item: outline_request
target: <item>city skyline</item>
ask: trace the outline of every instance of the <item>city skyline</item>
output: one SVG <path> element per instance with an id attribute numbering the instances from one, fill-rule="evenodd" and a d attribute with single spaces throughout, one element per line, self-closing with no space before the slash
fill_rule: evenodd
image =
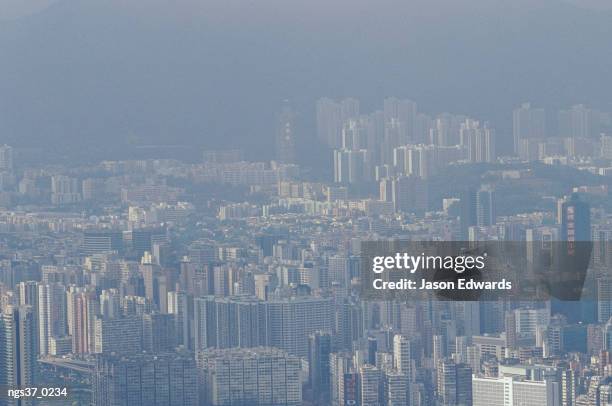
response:
<path id="1" fill-rule="evenodd" d="M 168 159 L 124 160 L 93 162 L 88 166 L 27 165 L 10 145 L 0 146 L 3 209 L 0 213 L 2 311 L 4 315 L 1 338 L 12 342 L 0 358 L 5 377 L 14 376 L 9 365 L 20 361 L 34 372 L 9 382 L 61 384 L 95 404 L 113 405 L 125 398 L 143 406 L 151 402 L 220 405 L 229 400 L 263 402 L 271 389 L 275 404 L 339 405 L 348 404 L 406 405 L 531 404 L 569 405 L 593 396 L 610 396 L 604 357 L 610 348 L 610 247 L 607 237 L 612 229 L 607 195 L 610 186 L 608 116 L 579 105 L 558 113 L 566 131 L 556 136 L 542 130 L 542 115 L 524 114 L 533 107 L 524 103 L 514 109 L 518 150 L 503 154 L 496 150 L 495 128 L 467 116 L 444 113 L 428 119 L 413 101 L 387 97 L 382 110 L 364 114 L 356 98 L 338 102 L 323 97 L 317 104 L 319 135 L 334 160 L 334 178 L 327 181 L 314 180 L 294 161 L 299 149 L 292 140 L 300 131 L 293 126 L 294 112 L 285 107 L 276 119 L 279 130 L 275 148 L 279 161 L 249 161 L 239 149 L 201 151 L 201 163 Z M 592 243 L 593 249 L 582 301 L 482 302 L 362 299 L 364 272 L 369 272 L 362 242 L 390 239 L 481 242 L 489 240 L 525 244 L 528 261 L 535 261 L 547 242 Z M 542 186 L 518 204 L 505 204 L 529 183 Z M 117 381 L 113 370 L 140 371 L 142 381 Z M 598 365 L 598 375 L 588 379 L 575 369 L 576 362 L 588 370 Z M 253 375 L 242 370 L 257 371 L 258 382 L 285 382 L 277 386 L 253 386 Z M 53 378 L 58 367 L 76 373 L 70 380 Z M 13 331 L 23 324 L 31 339 L 21 343 Z M 161 378 L 154 390 L 137 389 Z M 162 384 L 170 370 L 177 381 Z M 283 375 L 264 369 L 282 365 Z M 592 363 L 583 362 L 579 354 L 591 354 Z M 462 175 L 449 183 L 449 170 Z M 509 401 L 501 394 L 512 391 Z"/>
<path id="2" fill-rule="evenodd" d="M 606 0 L 294 0 L 183 0 L 104 0 L 0 0 L 0 406 L 74 405 L 128 406 L 612 406 L 612 97 L 611 7 Z"/>

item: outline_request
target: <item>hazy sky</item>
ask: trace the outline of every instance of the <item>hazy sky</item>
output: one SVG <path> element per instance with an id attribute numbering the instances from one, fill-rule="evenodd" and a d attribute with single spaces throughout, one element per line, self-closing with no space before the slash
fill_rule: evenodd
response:
<path id="1" fill-rule="evenodd" d="M 427 113 L 446 111 L 464 113 L 492 121 L 502 132 L 507 131 L 512 107 L 526 100 L 555 109 L 578 101 L 611 111 L 612 12 L 594 9 L 595 0 L 580 1 L 582 8 L 559 0 L 478 1 L 424 0 L 337 1 L 309 0 L 210 1 L 110 0 L 95 2 L 80 0 L 0 0 L 0 142 L 27 145 L 99 144 L 119 141 L 129 135 L 145 142 L 172 142 L 214 146 L 245 145 L 264 156 L 271 145 L 274 114 L 284 98 L 292 99 L 303 120 L 305 137 L 311 137 L 314 103 L 319 96 L 354 96 L 362 99 L 365 110 L 379 107 L 383 97 L 393 95 L 415 99 Z"/>

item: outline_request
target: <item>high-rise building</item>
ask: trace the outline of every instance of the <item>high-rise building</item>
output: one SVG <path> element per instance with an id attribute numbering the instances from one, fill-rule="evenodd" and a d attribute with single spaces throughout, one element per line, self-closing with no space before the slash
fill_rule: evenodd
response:
<path id="1" fill-rule="evenodd" d="M 13 147 L 6 145 L 0 145 L 0 171 L 8 172 L 12 172 L 13 168 Z"/>
<path id="2" fill-rule="evenodd" d="M 524 337 L 530 337 L 535 338 L 538 328 L 548 326 L 550 323 L 550 309 L 542 307 L 540 308 L 532 309 L 520 308 L 514 310 L 515 318 L 516 333 Z"/>
<path id="3" fill-rule="evenodd" d="M 367 364 L 363 364 L 359 369 L 360 405 L 367 406 L 376 406 L 380 405 L 381 391 L 381 372 L 377 367 Z"/>
<path id="4" fill-rule="evenodd" d="M 596 224 L 593 224 L 593 267 L 604 269 L 608 269 L 612 264 L 612 230 L 609 226 Z"/>
<path id="5" fill-rule="evenodd" d="M 349 119 L 344 122 L 342 130 L 342 141 L 341 145 L 342 149 L 351 150 L 368 149 L 368 135 L 369 123 L 366 116 L 358 119 Z"/>
<path id="6" fill-rule="evenodd" d="M 330 376 L 331 382 L 330 386 L 331 392 L 331 405 L 344 405 L 345 403 L 344 391 L 345 375 L 351 371 L 352 361 L 350 354 L 341 352 L 342 353 L 334 353 L 330 354 Z M 356 388 L 357 384 L 355 378 L 355 393 L 351 400 L 357 400 Z"/>
<path id="7" fill-rule="evenodd" d="M 349 261 L 348 256 L 344 254 L 338 253 L 338 254 L 327 257 L 327 262 L 328 276 L 330 284 L 345 287 L 350 283 L 349 265 Z"/>
<path id="8" fill-rule="evenodd" d="M 334 182 L 342 184 L 355 184 L 370 180 L 371 179 L 372 171 L 368 157 L 368 151 L 364 149 L 360 150 L 351 150 L 341 149 L 333 151 L 334 161 Z"/>
<path id="9" fill-rule="evenodd" d="M 606 323 L 612 316 L 612 279 L 607 277 L 597 278 L 597 317 L 599 323 Z"/>
<path id="10" fill-rule="evenodd" d="M 393 203 L 394 211 L 413 213 L 422 213 L 428 209 L 429 196 L 427 184 L 420 176 L 411 175 L 409 176 L 401 176 L 392 179 L 384 178 L 379 181 L 379 188 L 380 192 L 379 196 L 379 200 Z"/>
<path id="11" fill-rule="evenodd" d="M 141 296 L 128 295 L 122 298 L 122 310 L 124 316 L 132 316 L 136 315 L 141 316 L 153 312 L 154 310 L 151 300 Z"/>
<path id="12" fill-rule="evenodd" d="M 344 123 L 350 119 L 359 117 L 359 100 L 348 98 L 338 102 L 328 98 L 322 98 L 317 101 L 316 106 L 317 133 L 319 140 L 331 148 L 340 148 L 342 144 L 342 131 Z"/>
<path id="13" fill-rule="evenodd" d="M 379 181 L 379 200 L 386 202 L 393 202 L 393 179 L 386 177 L 382 177 Z"/>
<path id="14" fill-rule="evenodd" d="M 442 113 L 437 116 L 435 120 L 431 123 L 428 136 L 430 142 L 435 145 L 444 146 L 460 145 L 460 132 L 461 126 L 467 119 L 467 117 L 460 115 L 454 115 L 447 113 Z"/>
<path id="15" fill-rule="evenodd" d="M 54 175 L 51 180 L 51 203 L 57 205 L 78 203 L 81 199 L 81 194 L 78 185 L 77 179 L 75 178 L 63 175 Z"/>
<path id="16" fill-rule="evenodd" d="M 596 304 L 592 301 L 582 301 L 577 304 L 557 299 L 565 299 L 574 300 L 580 297 L 589 259 L 592 255 L 592 237 L 590 205 L 580 199 L 578 193 L 574 193 L 569 197 L 562 200 L 558 206 L 558 219 L 561 223 L 560 240 L 563 245 L 556 255 L 559 263 L 559 279 L 553 281 L 551 285 L 551 292 L 555 298 L 552 302 L 553 312 L 565 315 L 570 322 L 587 321 L 594 321 L 596 317 Z"/>
<path id="17" fill-rule="evenodd" d="M 174 320 L 177 337 L 177 345 L 181 345 L 189 349 L 191 348 L 191 339 L 190 326 L 191 326 L 189 314 L 188 298 L 186 293 L 182 291 L 173 291 L 168 293 L 168 312 L 174 316 Z"/>
<path id="18" fill-rule="evenodd" d="M 461 240 L 466 241 L 468 240 L 469 233 L 469 228 L 477 224 L 477 194 L 475 190 L 471 189 L 467 189 L 462 192 L 460 196 L 460 227 L 459 234 Z"/>
<path id="19" fill-rule="evenodd" d="M 479 227 L 484 227 L 494 225 L 496 222 L 496 214 L 495 193 L 491 186 L 483 186 L 477 191 L 476 200 L 476 225 Z"/>
<path id="20" fill-rule="evenodd" d="M 449 359 L 440 359 L 437 365 L 437 393 L 439 404 L 452 406 L 467 405 L 472 405 L 472 371 L 470 367 L 464 364 L 457 364 L 453 361 Z"/>
<path id="21" fill-rule="evenodd" d="M 562 137 L 579 138 L 591 138 L 600 136 L 601 120 L 600 112 L 593 110 L 582 104 L 572 106 L 570 109 L 558 111 L 558 135 Z"/>
<path id="22" fill-rule="evenodd" d="M 38 282 L 34 281 L 19 282 L 17 289 L 19 293 L 19 306 L 29 306 L 33 314 L 34 322 L 34 329 L 33 329 L 36 351 L 39 352 L 39 321 Z"/>
<path id="23" fill-rule="evenodd" d="M 154 353 L 152 354 L 131 354 L 123 356 L 107 355 L 98 357 L 93 375 L 93 404 L 97 406 L 120 406 L 125 404 L 140 406 L 155 405 L 198 405 L 197 372 L 195 361 L 192 356 L 175 353 Z"/>
<path id="24" fill-rule="evenodd" d="M 112 251 L 123 252 L 123 234 L 121 231 L 107 230 L 87 230 L 84 232 L 83 247 L 83 253 L 86 255 L 90 255 L 98 253 L 107 253 Z"/>
<path id="25" fill-rule="evenodd" d="M 69 355 L 72 351 L 72 338 L 69 336 L 62 337 L 51 337 L 49 343 L 49 355 L 56 356 L 54 357 Z"/>
<path id="26" fill-rule="evenodd" d="M 152 260 L 148 259 L 146 253 L 139 267 L 143 277 L 145 292 L 145 297 L 150 300 L 154 304 L 156 309 L 162 312 L 167 312 L 167 302 L 168 282 L 166 274 L 164 273 L 159 265 L 152 263 Z"/>
<path id="27" fill-rule="evenodd" d="M 400 131 L 398 140 L 400 145 L 404 145 L 415 141 L 415 130 L 417 111 L 417 104 L 410 100 L 401 100 L 394 97 L 384 99 L 384 108 L 383 106 L 385 123 L 396 121 L 399 125 Z"/>
<path id="28" fill-rule="evenodd" d="M 480 335 L 480 307 L 479 302 L 469 301 L 454 302 L 455 308 L 458 334 L 468 337 L 476 335 Z"/>
<path id="29" fill-rule="evenodd" d="M 383 377 L 384 382 L 383 395 L 383 401 L 386 406 L 405 406 L 409 404 L 409 391 L 410 385 L 408 377 L 403 373 L 393 370 L 386 370 Z"/>
<path id="30" fill-rule="evenodd" d="M 19 306 L 31 306 L 33 311 L 36 313 L 38 306 L 38 282 L 34 281 L 27 281 L 23 282 L 20 282 L 18 286 L 19 298 Z"/>
<path id="31" fill-rule="evenodd" d="M 457 396 L 457 405 L 472 405 L 473 401 L 472 384 L 472 371 L 471 367 L 465 364 L 457 364 L 456 367 Z"/>
<path id="32" fill-rule="evenodd" d="M 573 406 L 575 405 L 578 387 L 578 383 L 577 374 L 571 369 L 564 369 L 561 374 L 561 406 Z"/>
<path id="33" fill-rule="evenodd" d="M 49 284 L 38 284 L 38 316 L 39 338 L 39 349 L 41 355 L 47 355 L 49 348 L 49 339 L 52 337 L 64 337 L 67 333 L 67 299 L 65 289 L 63 285 L 55 283 Z"/>
<path id="34" fill-rule="evenodd" d="M 592 237 L 591 232 L 590 208 L 589 204 L 581 200 L 578 194 L 574 193 L 563 201 L 560 206 L 559 216 L 561 220 L 561 241 L 576 242 L 583 241 L 581 242 L 590 241 Z"/>
<path id="35" fill-rule="evenodd" d="M 526 141 L 533 140 L 544 139 L 546 136 L 546 115 L 544 109 L 538 108 L 532 108 L 530 103 L 524 103 L 513 111 L 513 128 L 514 148 L 515 154 L 520 154 L 521 141 L 526 140 Z"/>
<path id="36" fill-rule="evenodd" d="M 467 150 L 467 161 L 474 163 L 489 162 L 493 162 L 497 159 L 496 151 L 495 132 L 486 122 L 482 128 L 479 122 L 475 120 L 468 119 L 461 125 L 460 134 L 460 145 Z"/>
<path id="37" fill-rule="evenodd" d="M 69 328 L 69 334 L 72 338 L 72 352 L 76 354 L 84 354 L 93 352 L 94 344 L 94 337 L 95 319 L 99 314 L 99 303 L 94 292 L 70 290 L 67 294 L 68 306 Z"/>
<path id="38" fill-rule="evenodd" d="M 409 381 L 412 381 L 413 373 L 413 362 L 411 350 L 411 342 L 406 336 L 402 335 L 396 335 L 393 339 L 393 347 L 394 367 L 398 372 L 403 374 L 407 377 Z"/>
<path id="39" fill-rule="evenodd" d="M 428 207 L 428 191 L 427 184 L 420 176 L 400 176 L 392 181 L 392 200 L 395 211 L 410 213 L 422 213 L 426 211 Z"/>
<path id="40" fill-rule="evenodd" d="M 83 180 L 81 184 L 83 200 L 89 201 L 103 199 L 107 197 L 106 192 L 106 186 L 104 178 L 88 178 Z"/>
<path id="41" fill-rule="evenodd" d="M 339 102 L 340 110 L 340 116 L 343 123 L 352 118 L 359 117 L 360 113 L 360 101 L 354 98 L 350 97 L 343 99 Z"/>
<path id="42" fill-rule="evenodd" d="M 274 348 L 259 347 L 248 349 L 241 348 L 231 349 L 212 349 L 198 352 L 196 356 L 201 378 L 201 399 L 205 405 L 216 406 L 236 404 L 245 405 L 279 405 L 296 406 L 302 404 L 302 389 L 300 377 L 301 366 L 299 358 L 292 356 L 281 350 Z"/>
<path id="43" fill-rule="evenodd" d="M 600 156 L 604 159 L 612 159 L 612 136 L 608 135 L 601 135 L 600 138 Z"/>
<path id="44" fill-rule="evenodd" d="M 268 326 L 270 345 L 284 350 L 293 355 L 308 357 L 308 336 L 312 333 L 320 330 L 325 331 L 332 331 L 334 323 L 333 301 L 329 298 L 309 297 L 298 297 L 290 299 L 276 299 L 267 303 L 268 311 Z"/>
<path id="45" fill-rule="evenodd" d="M 612 403 L 612 385 L 610 384 L 603 384 L 598 387 L 598 396 L 599 404 L 602 405 L 608 405 Z"/>
<path id="46" fill-rule="evenodd" d="M 515 311 L 507 311 L 504 317 L 504 323 L 507 341 L 507 345 L 509 349 L 516 349 L 518 342 L 517 329 Z"/>
<path id="47" fill-rule="evenodd" d="M 506 376 L 497 378 L 481 377 L 474 377 L 472 380 L 473 406 L 527 406 L 548 405 L 552 406 L 560 404 L 559 393 L 559 383 L 552 380 L 544 381 L 532 381 L 524 380 L 513 377 Z"/>
<path id="48" fill-rule="evenodd" d="M 603 332 L 603 350 L 610 352 L 612 351 L 612 318 L 605 324 Z"/>
<path id="49" fill-rule="evenodd" d="M 330 395 L 330 356 L 332 349 L 332 338 L 330 332 L 324 332 L 318 331 L 311 334 L 308 339 L 309 382 L 309 386 L 312 393 L 312 398 L 323 404 L 329 403 Z"/>
<path id="50" fill-rule="evenodd" d="M 149 314 L 145 314 L 142 319 L 143 324 L 142 329 L 142 342 L 143 350 L 155 353 L 156 352 L 164 352 L 173 351 L 176 346 L 176 333 L 174 321 L 174 315 L 170 314 L 161 314 L 156 312 Z"/>
<path id="51" fill-rule="evenodd" d="M 278 162 L 285 163 L 296 163 L 296 125 L 295 120 L 296 116 L 289 104 L 286 100 L 282 110 L 282 111 L 279 115 L 277 121 L 276 148 L 276 158 Z"/>
<path id="52" fill-rule="evenodd" d="M 561 355 L 564 348 L 564 329 L 562 323 L 558 320 L 555 319 L 554 322 L 547 326 L 539 327 L 536 332 L 536 346 L 541 347 L 543 352 L 543 357 L 547 358 Z"/>
<path id="53" fill-rule="evenodd" d="M 0 316 L 0 386 L 3 390 L 17 388 L 31 387 L 37 383 L 37 362 L 38 348 L 36 347 L 35 316 L 30 306 L 20 306 L 14 307 L 8 306 Z M 5 398 L 6 393 L 3 393 L 0 404 L 14 405 L 31 405 L 31 400 L 25 399 L 13 400 Z"/>
<path id="54" fill-rule="evenodd" d="M 150 253 L 153 251 L 153 244 L 156 242 L 167 242 L 166 230 L 163 228 L 139 228 L 131 231 L 126 237 L 131 237 L 131 247 L 133 251 L 134 257 L 140 260 L 146 251 Z"/>
<path id="55" fill-rule="evenodd" d="M 108 354 L 112 353 L 123 354 L 132 354 L 142 351 L 142 317 L 138 316 L 127 316 L 125 317 L 109 319 L 97 317 L 94 323 L 94 352 L 100 354 Z"/>
<path id="56" fill-rule="evenodd" d="M 490 378 L 474 377 L 472 381 L 473 403 L 476 406 L 513 406 L 512 400 L 507 400 L 511 387 L 511 378 L 495 379 Z"/>
<path id="57" fill-rule="evenodd" d="M 348 350 L 351 346 L 354 340 L 355 340 L 362 336 L 364 331 L 363 310 L 359 305 L 347 299 L 337 300 L 336 307 L 335 330 L 334 339 L 335 343 L 333 348 Z"/>
<path id="58" fill-rule="evenodd" d="M 121 297 L 117 289 L 109 289 L 107 290 L 103 290 L 100 295 L 100 313 L 103 318 L 109 319 L 118 318 L 122 316 L 121 309 Z"/>
<path id="59" fill-rule="evenodd" d="M 217 298 L 209 296 L 194 299 L 194 346 L 196 350 L 203 350 L 209 348 L 227 348 L 240 347 L 247 348 L 268 345 L 269 339 L 269 333 L 268 303 L 255 299 L 238 297 L 232 298 Z"/>

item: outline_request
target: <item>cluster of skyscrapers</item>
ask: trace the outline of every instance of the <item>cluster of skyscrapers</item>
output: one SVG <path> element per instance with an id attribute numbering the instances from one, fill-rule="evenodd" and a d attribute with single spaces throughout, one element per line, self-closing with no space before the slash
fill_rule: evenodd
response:
<path id="1" fill-rule="evenodd" d="M 247 163 L 241 150 L 204 151 L 202 163 L 163 159 L 108 161 L 79 166 L 21 162 L 18 148 L 0 146 L 0 387 L 68 386 L 72 401 L 102 405 L 327 405 L 348 406 L 505 405 L 598 406 L 612 402 L 612 278 L 607 272 L 612 265 L 612 216 L 609 191 L 612 168 L 612 134 L 608 115 L 579 105 L 559 113 L 554 134 L 544 111 L 523 103 L 514 112 L 514 152 L 497 148 L 503 135 L 490 124 L 462 115 L 445 113 L 433 117 L 419 111 L 415 102 L 388 97 L 382 110 L 364 114 L 357 99 L 333 100 L 325 98 L 316 103 L 316 132 L 333 161 L 333 177 L 327 181 L 313 180 L 296 163 L 299 156 L 296 114 L 286 105 L 277 118 L 276 161 Z M 530 257 L 557 241 L 593 243 L 585 300 L 573 302 L 554 300 L 436 301 L 363 300 L 360 289 L 364 270 L 362 241 L 494 241 L 524 244 Z M 1 394 L 0 404 L 30 404 L 32 400 Z"/>

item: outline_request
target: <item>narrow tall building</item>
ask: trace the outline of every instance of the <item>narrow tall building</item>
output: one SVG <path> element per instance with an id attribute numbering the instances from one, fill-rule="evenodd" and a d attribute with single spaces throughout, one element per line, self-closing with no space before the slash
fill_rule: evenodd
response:
<path id="1" fill-rule="evenodd" d="M 460 198 L 460 225 L 459 233 L 461 241 L 467 241 L 469 236 L 469 228 L 473 226 L 477 225 L 477 192 L 473 189 L 467 189 L 462 192 Z"/>
<path id="2" fill-rule="evenodd" d="M 281 112 L 278 117 L 276 139 L 276 160 L 281 163 L 295 163 L 296 159 L 296 129 L 295 120 L 296 116 L 290 106 L 288 101 L 286 101 Z"/>
<path id="3" fill-rule="evenodd" d="M 13 168 L 13 148 L 5 144 L 0 146 L 0 171 L 12 172 Z"/>
<path id="4" fill-rule="evenodd" d="M 5 388 L 32 387 L 37 381 L 37 364 L 38 348 L 36 347 L 35 316 L 30 306 L 8 306 L 0 316 L 0 387 Z M 27 399 L 19 399 L 5 404 L 25 405 L 30 404 Z M 6 398 L 0 398 L 0 404 L 4 404 Z"/>
<path id="5" fill-rule="evenodd" d="M 309 385 L 313 395 L 313 399 L 323 404 L 328 403 L 330 398 L 330 356 L 332 348 L 332 338 L 329 332 L 316 331 L 309 336 L 308 347 L 309 375 Z"/>
<path id="6" fill-rule="evenodd" d="M 189 349 L 191 348 L 190 320 L 189 316 L 188 297 L 186 293 L 182 291 L 173 291 L 168 293 L 168 312 L 174 316 L 174 319 L 177 336 L 177 345 L 181 345 Z"/>
<path id="7" fill-rule="evenodd" d="M 39 312 L 38 310 L 39 343 L 40 355 L 46 355 L 49 351 L 50 338 L 64 337 L 67 333 L 67 298 L 64 286 L 55 282 L 50 284 L 38 284 L 38 300 Z"/>
<path id="8" fill-rule="evenodd" d="M 71 319 L 69 333 L 72 338 L 72 350 L 74 354 L 84 354 L 93 352 L 94 346 L 94 333 L 95 319 L 99 312 L 99 305 L 96 297 L 95 292 L 82 292 L 69 293 L 68 297 L 70 313 L 69 316 Z"/>
<path id="9" fill-rule="evenodd" d="M 413 380 L 412 379 L 412 366 L 411 343 L 407 337 L 403 335 L 396 335 L 393 340 L 393 349 L 394 365 L 395 369 L 401 373 L 406 375 L 409 381 Z"/>
<path id="10" fill-rule="evenodd" d="M 483 186 L 478 190 L 476 198 L 476 226 L 483 227 L 494 225 L 496 221 L 496 215 L 495 194 L 493 188 L 490 186 Z"/>
<path id="11" fill-rule="evenodd" d="M 520 155 L 522 141 L 542 139 L 546 137 L 546 117 L 545 110 L 540 108 L 532 108 L 531 103 L 524 103 L 513 111 L 513 129 L 514 147 L 515 153 Z"/>
<path id="12" fill-rule="evenodd" d="M 581 200 L 578 194 L 575 193 L 561 203 L 559 217 L 561 221 L 561 241 L 575 242 L 582 241 L 591 241 L 591 229 L 590 208 L 589 204 Z"/>
<path id="13" fill-rule="evenodd" d="M 34 331 L 33 329 L 36 351 L 38 352 L 40 347 L 39 344 L 39 318 L 38 285 L 39 283 L 35 281 L 27 281 L 18 283 L 19 301 L 19 306 L 29 306 L 33 314 L 34 322 Z"/>

